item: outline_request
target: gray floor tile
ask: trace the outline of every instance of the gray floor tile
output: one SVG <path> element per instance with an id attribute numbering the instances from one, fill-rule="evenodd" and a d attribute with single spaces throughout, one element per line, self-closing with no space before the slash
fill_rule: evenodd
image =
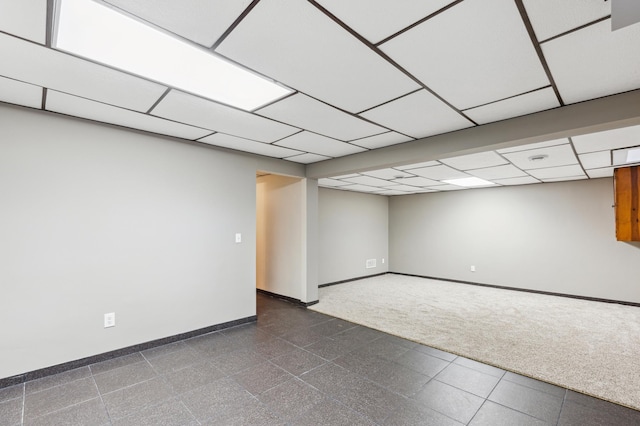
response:
<path id="1" fill-rule="evenodd" d="M 487 400 L 469 424 L 469 426 L 549 426 L 556 423 L 547 423 L 541 420 L 503 406 L 497 404 Z"/>
<path id="2" fill-rule="evenodd" d="M 22 419 L 22 415 L 23 399 L 21 395 L 20 397 L 0 402 L 0 426 L 10 426 L 20 424 Z"/>
<path id="3" fill-rule="evenodd" d="M 571 391 L 567 391 L 567 395 L 559 419 L 558 426 L 603 426 L 608 425 L 625 426 L 640 425 L 640 411 L 633 410 L 619 405 L 609 403 L 605 401 Z"/>
<path id="4" fill-rule="evenodd" d="M 220 333 L 212 333 L 196 337 L 195 337 L 186 341 L 189 346 L 193 348 L 200 354 L 204 356 L 213 358 L 221 356 L 240 349 L 239 344 Z"/>
<path id="5" fill-rule="evenodd" d="M 226 374 L 234 374 L 251 367 L 266 361 L 265 357 L 250 349 L 240 349 L 215 358 L 214 362 L 217 367 Z"/>
<path id="6" fill-rule="evenodd" d="M 181 400 L 191 413 L 201 422 L 213 418 L 223 411 L 231 409 L 236 409 L 250 403 L 255 400 L 242 386 L 230 378 L 223 378 L 181 395 Z"/>
<path id="7" fill-rule="evenodd" d="M 292 378 L 292 375 L 276 365 L 267 362 L 265 363 L 256 365 L 234 375 L 233 378 L 249 392 L 254 395 L 257 395 L 282 383 Z"/>
<path id="8" fill-rule="evenodd" d="M 297 376 L 309 371 L 325 363 L 325 360 L 303 349 L 295 348 L 294 350 L 288 353 L 272 359 L 271 362 L 279 366 L 292 374 Z"/>
<path id="9" fill-rule="evenodd" d="M 358 413 L 332 400 L 324 400 L 310 410 L 290 423 L 295 426 L 316 426 L 320 425 L 327 426 L 374 426 L 375 423 Z"/>
<path id="10" fill-rule="evenodd" d="M 549 423 L 556 423 L 562 406 L 563 398 L 559 397 L 507 381 L 501 381 L 490 395 L 488 399 L 499 404 L 519 411 Z"/>
<path id="11" fill-rule="evenodd" d="M 162 379 L 157 377 L 150 380 L 140 383 L 102 395 L 103 400 L 110 416 L 113 419 L 125 417 L 149 405 L 154 405 L 169 399 L 173 396 L 173 389 Z"/>
<path id="12" fill-rule="evenodd" d="M 560 397 L 563 397 L 566 391 L 566 389 L 547 383 L 531 378 L 514 373 L 510 372 L 506 372 L 506 373 L 502 379 L 508 381 L 515 383 Z"/>
<path id="13" fill-rule="evenodd" d="M 470 393 L 453 387 L 443 383 L 433 380 L 426 385 L 424 389 L 414 396 L 414 399 L 428 407 L 464 424 L 468 423 L 476 413 L 485 400 Z"/>
<path id="14" fill-rule="evenodd" d="M 392 413 L 383 423 L 384 425 L 395 426 L 461 426 L 464 425 L 440 413 L 414 401 L 407 401 Z"/>
<path id="15" fill-rule="evenodd" d="M 290 352 L 297 348 L 296 346 L 285 340 L 275 337 L 271 338 L 260 342 L 255 346 L 255 351 L 267 359 L 271 359 L 276 357 Z"/>
<path id="16" fill-rule="evenodd" d="M 100 392 L 104 394 L 151 379 L 157 375 L 145 359 L 144 361 L 133 364 L 126 365 L 119 368 L 110 370 L 104 373 L 93 375 Z"/>
<path id="17" fill-rule="evenodd" d="M 126 417 L 112 421 L 112 426 L 156 426 L 160 425 L 165 426 L 194 426 L 199 424 L 189 411 L 180 401 L 173 399 L 154 406 L 149 406 Z"/>
<path id="18" fill-rule="evenodd" d="M 348 329 L 335 335 L 331 336 L 332 339 L 337 341 L 346 340 L 353 341 L 364 344 L 380 338 L 385 336 L 385 333 L 362 326 L 356 325 L 356 326 Z"/>
<path id="19" fill-rule="evenodd" d="M 138 352 L 132 354 L 120 357 L 115 358 L 91 365 L 90 367 L 92 374 L 96 375 L 115 369 L 128 365 L 144 361 L 146 359 Z"/>
<path id="20" fill-rule="evenodd" d="M 0 402 L 12 399 L 18 398 L 22 398 L 24 391 L 24 384 L 20 384 L 0 389 Z"/>
<path id="21" fill-rule="evenodd" d="M 141 351 L 141 354 L 148 360 L 180 350 L 188 346 L 185 341 L 179 341 L 160 346 Z"/>
<path id="22" fill-rule="evenodd" d="M 380 340 L 410 349 L 414 349 L 419 346 L 419 344 L 409 340 L 401 338 L 400 337 L 385 333 L 383 337 Z"/>
<path id="23" fill-rule="evenodd" d="M 181 369 L 187 366 L 198 363 L 204 359 L 203 355 L 199 354 L 193 349 L 187 345 L 183 345 L 178 349 L 170 352 L 158 354 L 147 361 L 158 374 L 164 374 Z"/>
<path id="24" fill-rule="evenodd" d="M 435 380 L 442 382 L 484 398 L 488 397 L 499 381 L 499 378 L 453 363 L 452 363 L 435 377 Z"/>
<path id="25" fill-rule="evenodd" d="M 60 373 L 55 375 L 49 376 L 31 381 L 25 383 L 25 392 L 28 394 L 44 390 L 56 386 L 68 383 L 73 381 L 91 376 L 91 371 L 88 366 Z"/>
<path id="26" fill-rule="evenodd" d="M 225 374 L 216 366 L 214 361 L 209 360 L 207 361 L 192 365 L 180 370 L 174 371 L 164 376 L 167 381 L 172 387 L 175 393 L 180 394 L 215 381 L 225 376 Z"/>
<path id="27" fill-rule="evenodd" d="M 330 337 L 334 335 L 345 331 L 352 328 L 356 327 L 356 324 L 336 318 L 319 324 L 309 328 L 314 332 L 320 334 L 326 337 Z"/>
<path id="28" fill-rule="evenodd" d="M 491 375 L 498 378 L 502 378 L 505 373 L 505 371 L 496 367 L 481 363 L 480 362 L 463 357 L 457 357 L 453 362 L 453 363 L 464 366 L 471 369 L 474 369 L 483 373 Z"/>
<path id="29" fill-rule="evenodd" d="M 356 342 L 345 341 L 337 342 L 329 338 L 325 337 L 306 347 L 304 349 L 327 360 L 333 360 L 340 356 L 358 349 L 361 345 L 360 343 Z"/>
<path id="30" fill-rule="evenodd" d="M 332 396 L 337 394 L 346 386 L 349 381 L 355 380 L 355 375 L 344 368 L 332 363 L 328 363 L 300 376 L 300 378 L 304 381 L 327 395 Z"/>
<path id="31" fill-rule="evenodd" d="M 324 338 L 321 334 L 313 332 L 307 328 L 295 330 L 293 331 L 289 330 L 285 330 L 285 332 L 280 335 L 281 338 L 295 345 L 300 347 L 304 347 L 312 344 Z"/>
<path id="32" fill-rule="evenodd" d="M 219 412 L 213 417 L 200 424 L 207 426 L 216 426 L 220 425 L 231 426 L 253 426 L 257 425 L 266 426 L 270 426 L 285 425 L 285 422 L 272 412 L 263 404 L 256 400 L 251 400 L 241 406 L 233 405 L 227 407 Z"/>
<path id="33" fill-rule="evenodd" d="M 367 343 L 361 346 L 358 350 L 359 353 L 373 355 L 390 360 L 395 360 L 406 352 L 410 350 L 410 349 L 403 345 L 398 344 L 398 340 L 394 338 L 392 339 L 385 337 Z"/>
<path id="34" fill-rule="evenodd" d="M 458 356 L 429 346 L 423 345 L 419 345 L 414 348 L 415 350 L 447 361 L 454 361 Z"/>
<path id="35" fill-rule="evenodd" d="M 414 350 L 405 351 L 405 352 L 394 360 L 398 363 L 413 370 L 431 377 L 435 376 L 447 367 L 450 363 L 448 361 Z"/>
<path id="36" fill-rule="evenodd" d="M 94 382 L 93 378 L 90 377 L 27 395 L 25 399 L 24 413 L 25 419 L 33 419 L 67 407 L 73 405 L 99 397 L 98 391 Z"/>
<path id="37" fill-rule="evenodd" d="M 250 343 L 257 344 L 272 338 L 272 335 L 262 330 L 254 323 L 250 324 L 247 324 L 223 330 L 220 333 L 239 343 Z"/>
<path id="38" fill-rule="evenodd" d="M 97 426 L 109 424 L 109 418 L 103 403 L 100 398 L 95 398 L 63 409 L 25 422 L 25 426 L 49 426 L 54 425 L 77 426 Z"/>
<path id="39" fill-rule="evenodd" d="M 310 410 L 317 404 L 324 400 L 323 394 L 314 388 L 302 381 L 297 379 L 292 379 L 277 386 L 261 394 L 258 398 L 283 419 L 290 420 L 297 417 Z"/>

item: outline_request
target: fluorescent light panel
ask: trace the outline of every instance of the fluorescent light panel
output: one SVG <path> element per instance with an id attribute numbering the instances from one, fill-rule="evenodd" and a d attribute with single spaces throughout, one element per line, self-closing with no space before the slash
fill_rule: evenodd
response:
<path id="1" fill-rule="evenodd" d="M 442 180 L 441 182 L 453 185 L 464 187 L 492 186 L 496 184 L 476 177 L 470 177 L 468 178 L 463 178 L 446 180 Z"/>
<path id="2" fill-rule="evenodd" d="M 225 104 L 249 111 L 286 96 L 291 90 L 227 61 L 211 52 L 191 45 L 110 8 L 90 0 L 59 0 L 55 44 L 55 48 L 101 63 Z"/>

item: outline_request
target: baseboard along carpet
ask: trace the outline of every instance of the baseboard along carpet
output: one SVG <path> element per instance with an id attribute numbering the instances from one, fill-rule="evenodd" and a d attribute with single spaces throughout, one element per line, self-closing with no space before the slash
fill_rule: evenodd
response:
<path id="1" fill-rule="evenodd" d="M 389 333 L 430 346 L 629 407 L 640 411 L 640 308 L 638 307 L 491 288 L 399 275 L 389 274 L 319 289 L 320 302 L 309 309 Z"/>

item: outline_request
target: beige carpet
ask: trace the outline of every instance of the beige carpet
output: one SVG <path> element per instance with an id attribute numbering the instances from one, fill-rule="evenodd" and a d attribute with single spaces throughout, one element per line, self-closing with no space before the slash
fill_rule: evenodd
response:
<path id="1" fill-rule="evenodd" d="M 310 309 L 363 325 L 538 379 L 640 410 L 640 308 L 620 305 L 482 287 L 389 274 L 319 289 L 319 302 Z"/>

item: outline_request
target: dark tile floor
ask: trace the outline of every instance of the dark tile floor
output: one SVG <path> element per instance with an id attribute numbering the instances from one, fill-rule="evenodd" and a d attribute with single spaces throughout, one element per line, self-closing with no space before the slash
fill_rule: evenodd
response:
<path id="1" fill-rule="evenodd" d="M 258 322 L 220 331 L 0 390 L 0 425 L 289 425 L 489 425 L 493 426 L 540 425 L 640 425 L 640 412 L 586 396 L 318 313 L 263 295 L 258 295 Z"/>

